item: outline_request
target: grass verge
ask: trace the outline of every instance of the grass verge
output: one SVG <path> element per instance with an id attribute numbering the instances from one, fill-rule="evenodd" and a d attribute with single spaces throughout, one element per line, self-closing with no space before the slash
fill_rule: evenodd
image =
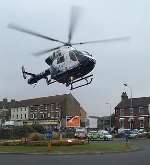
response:
<path id="1" fill-rule="evenodd" d="M 52 146 L 52 150 L 50 151 L 48 151 L 48 147 L 42 146 L 37 147 L 39 146 L 0 146 L 0 153 L 30 153 L 45 154 L 49 154 L 47 153 L 54 154 L 74 154 L 87 153 L 85 154 L 92 153 L 107 153 L 122 152 L 131 151 L 133 148 L 133 146 L 129 144 L 109 144 L 98 143 L 94 144 L 87 144 L 83 145 L 67 146 Z"/>

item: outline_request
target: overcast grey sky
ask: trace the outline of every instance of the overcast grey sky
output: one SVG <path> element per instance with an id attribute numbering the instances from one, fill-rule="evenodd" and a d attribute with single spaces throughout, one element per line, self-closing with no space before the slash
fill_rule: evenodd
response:
<path id="1" fill-rule="evenodd" d="M 130 91 L 123 86 L 122 82 L 127 82 L 132 88 L 134 97 L 150 96 L 149 88 L 150 80 L 150 25 L 149 19 L 150 13 L 150 0 L 103 0 L 47 0 L 0 0 L 0 75 L 0 99 L 6 97 L 10 98 L 23 99 L 45 96 L 67 93 L 71 92 L 63 84 L 56 84 L 48 86 L 43 80 L 34 88 L 26 83 L 23 79 L 21 73 L 21 66 L 25 65 L 28 70 L 37 73 L 48 67 L 48 66 L 44 61 L 48 54 L 39 58 L 32 57 L 32 53 L 48 48 L 52 48 L 56 46 L 56 43 L 14 31 L 7 28 L 7 25 L 12 22 L 57 39 L 66 41 L 69 23 L 70 10 L 71 6 L 81 6 L 83 9 L 82 15 L 77 26 L 73 40 L 75 42 L 94 40 L 131 35 L 131 40 L 127 42 L 115 42 L 80 46 L 76 47 L 81 50 L 85 50 L 93 54 L 97 61 L 96 66 L 93 72 L 94 76 L 93 82 L 91 85 L 72 91 L 72 94 L 78 99 L 81 104 L 87 111 L 91 115 L 98 115 L 100 116 L 109 114 L 109 107 L 104 103 L 110 102 L 113 108 L 119 102 L 121 93 L 126 90 L 130 96 Z"/>

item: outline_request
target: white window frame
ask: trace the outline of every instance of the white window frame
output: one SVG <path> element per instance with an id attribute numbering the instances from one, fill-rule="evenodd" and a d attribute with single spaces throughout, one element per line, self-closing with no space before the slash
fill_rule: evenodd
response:
<path id="1" fill-rule="evenodd" d="M 120 128 L 124 128 L 124 124 L 125 124 L 124 120 L 120 120 L 119 123 L 120 121 Z"/>
<path id="2" fill-rule="evenodd" d="M 143 114 L 143 111 L 140 111 L 144 109 L 144 107 L 140 106 L 139 109 L 139 113 L 142 114 Z"/>
<path id="3" fill-rule="evenodd" d="M 49 111 L 48 116 L 49 119 L 51 117 L 51 113 Z"/>
<path id="4" fill-rule="evenodd" d="M 140 128 L 144 128 L 144 120 L 140 120 Z M 142 121 L 142 125 L 141 123 Z"/>
<path id="5" fill-rule="evenodd" d="M 50 106 L 50 110 L 53 111 L 55 110 L 55 103 L 51 103 Z"/>

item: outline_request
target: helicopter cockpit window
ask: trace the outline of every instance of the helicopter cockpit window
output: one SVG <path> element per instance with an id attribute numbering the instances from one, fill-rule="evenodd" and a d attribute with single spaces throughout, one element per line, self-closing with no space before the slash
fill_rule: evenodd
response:
<path id="1" fill-rule="evenodd" d="M 57 63 L 58 64 L 59 64 L 63 62 L 64 62 L 64 56 L 60 56 L 59 58 L 58 56 Z"/>
<path id="2" fill-rule="evenodd" d="M 69 54 L 71 60 L 73 61 L 77 61 L 77 59 L 75 53 L 72 51 L 70 51 Z"/>

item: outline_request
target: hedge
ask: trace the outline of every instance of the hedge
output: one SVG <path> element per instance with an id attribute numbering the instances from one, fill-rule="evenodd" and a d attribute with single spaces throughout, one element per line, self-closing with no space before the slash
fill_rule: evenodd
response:
<path id="1" fill-rule="evenodd" d="M 1 141 L 0 144 L 0 146 L 46 146 L 48 145 L 48 141 L 26 141 L 28 142 L 22 141 Z M 65 146 L 78 145 L 82 145 L 86 143 L 86 141 L 82 140 L 78 140 L 73 139 L 69 140 L 52 140 L 51 142 L 53 147 L 54 146 Z"/>

